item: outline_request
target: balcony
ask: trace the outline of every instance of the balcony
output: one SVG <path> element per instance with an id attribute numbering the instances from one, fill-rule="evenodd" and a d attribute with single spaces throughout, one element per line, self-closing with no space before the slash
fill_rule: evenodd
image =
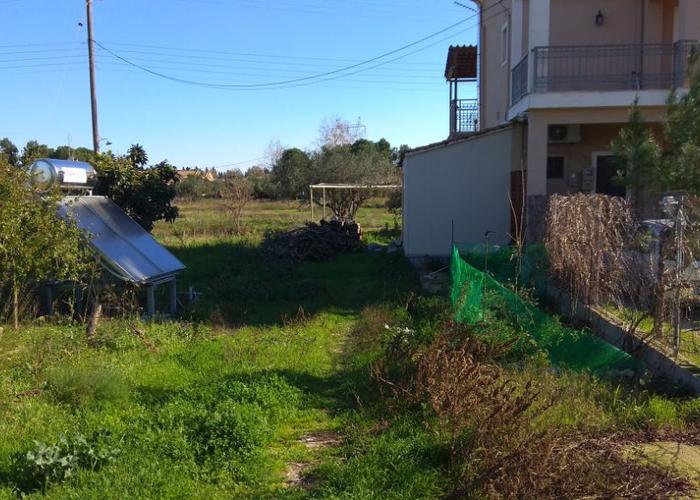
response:
<path id="1" fill-rule="evenodd" d="M 477 99 L 453 99 L 450 103 L 450 135 L 472 133 L 479 131 L 479 103 Z"/>
<path id="2" fill-rule="evenodd" d="M 606 91 L 680 88 L 687 85 L 688 58 L 692 47 L 698 42 L 688 41 L 681 41 L 670 44 L 575 46 L 539 47 L 534 49 L 530 55 L 533 60 L 531 65 L 527 55 L 512 71 L 512 104 L 516 103 L 529 92 L 536 93 L 578 91 Z M 531 80 L 527 72 L 530 65 L 533 72 Z"/>

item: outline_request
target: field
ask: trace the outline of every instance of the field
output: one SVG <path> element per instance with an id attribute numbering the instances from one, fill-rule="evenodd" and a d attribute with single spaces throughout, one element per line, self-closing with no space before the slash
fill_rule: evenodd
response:
<path id="1" fill-rule="evenodd" d="M 39 321 L 23 325 L 19 332 L 0 329 L 0 498 L 16 498 L 23 494 L 60 498 L 434 498 L 458 493 L 468 477 L 475 496 L 487 496 L 489 484 L 483 475 L 468 475 L 480 467 L 478 458 L 466 452 L 456 466 L 451 437 L 427 403 L 416 402 L 397 385 L 400 377 L 382 382 L 377 374 L 409 373 L 417 354 L 389 367 L 387 353 L 419 353 L 412 345 L 428 345 L 441 330 L 446 307 L 445 299 L 421 297 L 413 271 L 400 255 L 358 253 L 343 255 L 326 262 L 297 264 L 271 261 L 259 247 L 265 231 L 293 228 L 308 218 L 308 209 L 283 202 L 256 202 L 246 211 L 243 236 L 233 235 L 231 220 L 217 201 L 207 200 L 181 205 L 181 218 L 173 224 L 160 223 L 153 232 L 188 266 L 179 286 L 193 286 L 203 297 L 176 320 L 143 323 L 131 318 L 102 321 L 94 341 L 86 342 L 83 326 L 63 320 Z M 558 436 L 589 435 L 663 436 L 668 441 L 680 436 L 690 444 L 700 422 L 700 405 L 696 400 L 667 396 L 592 374 L 550 368 L 544 361 L 533 358 L 503 365 L 503 374 L 518 387 L 527 387 L 526 380 L 537 380 L 537 398 L 547 398 L 546 410 L 532 418 L 532 429 L 555 429 Z M 387 241 L 395 236 L 393 218 L 377 199 L 358 214 L 368 241 Z"/>

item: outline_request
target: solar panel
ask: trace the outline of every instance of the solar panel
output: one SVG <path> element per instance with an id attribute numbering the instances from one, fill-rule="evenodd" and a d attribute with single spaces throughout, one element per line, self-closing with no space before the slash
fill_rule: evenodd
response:
<path id="1" fill-rule="evenodd" d="M 108 198 L 100 196 L 65 197 L 60 206 L 59 213 L 62 218 L 72 217 L 80 228 L 88 232 L 92 246 L 103 260 L 109 270 L 122 280 L 140 284 L 155 284 L 169 279 L 179 272 L 185 269 L 185 266 L 118 206 Z"/>

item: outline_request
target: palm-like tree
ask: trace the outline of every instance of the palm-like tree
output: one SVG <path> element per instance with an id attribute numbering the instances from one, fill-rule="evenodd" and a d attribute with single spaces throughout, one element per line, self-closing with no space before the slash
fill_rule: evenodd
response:
<path id="1" fill-rule="evenodd" d="M 142 168 L 148 163 L 148 158 L 147 154 L 145 150 L 141 145 L 137 143 L 132 145 L 128 150 L 127 155 L 130 161 L 135 167 Z"/>

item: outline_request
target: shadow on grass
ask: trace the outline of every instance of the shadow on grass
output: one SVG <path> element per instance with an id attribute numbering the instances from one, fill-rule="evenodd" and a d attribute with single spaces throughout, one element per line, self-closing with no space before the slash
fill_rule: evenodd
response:
<path id="1" fill-rule="evenodd" d="M 407 261 L 400 255 L 356 253 L 340 255 L 328 261 L 302 263 L 282 261 L 269 257 L 261 247 L 243 244 L 233 241 L 170 248 L 188 268 L 180 277 L 179 284 L 181 291 L 191 285 L 202 294 L 202 299 L 184 315 L 192 319 L 226 327 L 279 325 L 287 321 L 324 312 L 340 314 L 356 314 L 366 305 L 379 301 L 394 300 L 415 286 L 415 277 Z"/>

